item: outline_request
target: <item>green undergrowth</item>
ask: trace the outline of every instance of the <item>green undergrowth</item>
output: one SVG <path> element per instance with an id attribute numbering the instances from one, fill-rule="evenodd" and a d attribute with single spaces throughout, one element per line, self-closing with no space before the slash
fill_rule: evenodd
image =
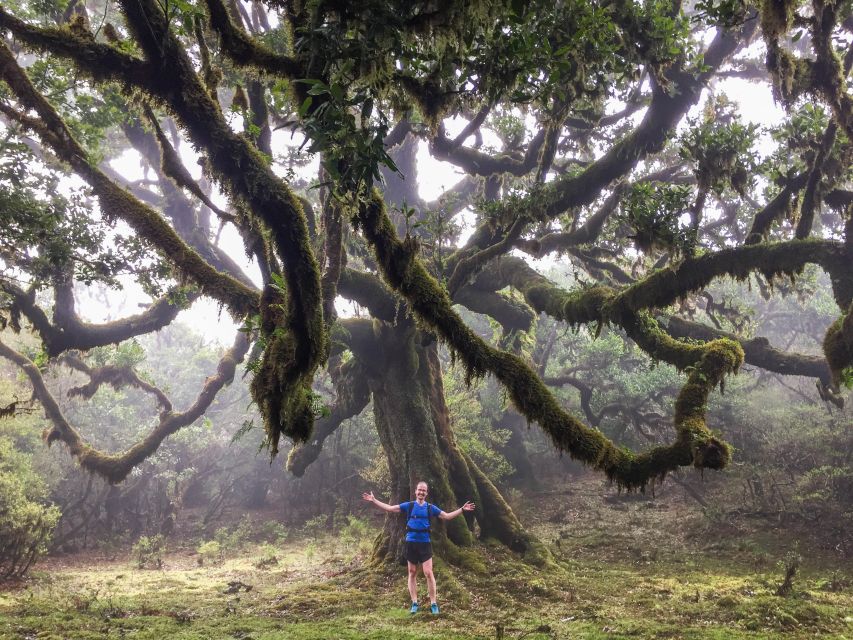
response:
<path id="1" fill-rule="evenodd" d="M 736 639 L 741 638 L 853 638 L 853 572 L 841 569 L 850 563 L 801 545 L 793 547 L 802 559 L 789 596 L 776 596 L 794 540 L 788 530 L 777 535 L 723 526 L 689 507 L 662 500 L 618 499 L 602 495 L 599 484 L 595 495 L 562 492 L 539 496 L 527 522 L 534 533 L 550 547 L 556 561 L 543 570 L 523 563 L 500 545 L 484 542 L 475 548 L 484 561 L 477 572 L 436 563 L 442 614 L 408 615 L 405 571 L 397 566 L 381 572 L 370 568 L 363 552 L 353 545 L 347 553 L 333 533 L 318 535 L 310 542 L 296 537 L 277 543 L 274 563 L 269 545 L 249 545 L 218 563 L 201 565 L 193 552 L 166 552 L 161 568 L 138 569 L 130 552 L 123 560 L 105 561 L 93 555 L 49 559 L 27 582 L 0 587 L 0 639 L 67 638 L 286 639 L 374 638 L 383 640 L 445 638 L 471 639 L 630 638 Z"/>

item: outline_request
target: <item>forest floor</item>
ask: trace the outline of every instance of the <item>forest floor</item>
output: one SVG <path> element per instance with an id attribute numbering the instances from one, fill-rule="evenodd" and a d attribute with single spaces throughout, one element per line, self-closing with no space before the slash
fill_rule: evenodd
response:
<path id="1" fill-rule="evenodd" d="M 0 638 L 28 640 L 38 638 L 83 640 L 88 638 L 294 640 L 343 638 L 384 640 L 434 638 L 485 639 L 754 638 L 820 638 L 853 639 L 853 567 L 825 538 L 793 525 L 708 512 L 671 491 L 664 497 L 618 496 L 597 478 L 586 477 L 562 491 L 539 492 L 519 500 L 522 520 L 552 548 L 556 562 L 544 570 L 524 564 L 506 550 L 482 544 L 483 566 L 466 570 L 437 564 L 441 613 L 409 615 L 404 570 L 396 567 L 384 573 L 366 567 L 372 530 L 357 539 L 339 532 L 289 536 L 274 546 L 250 543 L 215 563 L 198 566 L 197 543 L 170 541 L 160 569 L 138 569 L 126 548 L 117 558 L 88 553 L 45 559 L 25 582 L 0 586 Z M 788 564 L 796 556 L 802 559 L 787 598 L 776 594 Z"/>

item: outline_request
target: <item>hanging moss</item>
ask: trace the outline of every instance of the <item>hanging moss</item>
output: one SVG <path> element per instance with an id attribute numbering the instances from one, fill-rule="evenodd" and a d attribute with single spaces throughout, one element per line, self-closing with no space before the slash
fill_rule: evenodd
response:
<path id="1" fill-rule="evenodd" d="M 314 418 L 314 395 L 312 390 L 313 370 L 309 373 L 294 366 L 299 360 L 298 347 L 294 333 L 286 330 L 287 307 L 285 293 L 268 285 L 261 299 L 261 330 L 265 340 L 265 348 L 258 368 L 251 382 L 250 391 L 263 417 L 266 436 L 265 443 L 273 457 L 278 454 L 280 437 L 284 435 L 298 442 L 305 442 L 311 435 Z"/>
<path id="2" fill-rule="evenodd" d="M 324 441 L 341 426 L 344 421 L 361 413 L 370 401 L 370 391 L 367 380 L 367 372 L 357 356 L 344 363 L 330 367 L 330 375 L 335 388 L 336 400 L 329 412 L 317 421 L 313 434 L 307 443 L 293 445 L 287 459 L 286 467 L 287 471 L 298 477 L 302 476 L 309 465 L 316 461 L 321 452 Z"/>
<path id="3" fill-rule="evenodd" d="M 760 13 L 761 27 L 765 37 L 769 40 L 776 40 L 787 33 L 793 22 L 793 20 L 798 3 L 796 0 L 761 0 L 760 5 Z"/>
<path id="4" fill-rule="evenodd" d="M 788 106 L 793 105 L 799 97 L 811 88 L 811 68 L 808 61 L 796 57 L 777 44 L 773 45 L 768 44 L 768 51 L 766 59 L 766 65 L 773 81 L 774 98 Z"/>
<path id="5" fill-rule="evenodd" d="M 840 386 L 844 380 L 845 371 L 853 366 L 853 303 L 848 312 L 840 317 L 828 328 L 823 341 L 823 350 L 832 374 L 833 382 L 836 387 Z"/>

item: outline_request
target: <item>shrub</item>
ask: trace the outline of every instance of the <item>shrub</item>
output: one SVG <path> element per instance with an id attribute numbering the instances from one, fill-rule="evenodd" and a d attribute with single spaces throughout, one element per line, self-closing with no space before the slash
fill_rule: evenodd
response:
<path id="1" fill-rule="evenodd" d="M 160 534 L 155 536 L 141 536 L 133 546 L 131 552 L 138 568 L 142 569 L 147 567 L 158 568 L 162 568 L 163 563 L 162 556 L 165 550 L 165 538 Z"/>
<path id="2" fill-rule="evenodd" d="M 225 527 L 217 529 L 214 535 L 214 540 L 221 546 L 222 552 L 236 551 L 245 547 L 253 537 L 253 528 L 251 520 L 248 516 L 245 516 L 232 531 Z"/>
<path id="3" fill-rule="evenodd" d="M 260 550 L 260 555 L 254 565 L 256 568 L 265 569 L 279 564 L 278 551 L 273 545 L 265 544 Z"/>
<path id="4" fill-rule="evenodd" d="M 259 526 L 257 530 L 257 535 L 262 541 L 269 542 L 273 544 L 282 544 L 287 538 L 288 532 L 282 523 L 274 521 L 266 521 Z"/>
<path id="5" fill-rule="evenodd" d="M 316 543 L 322 533 L 327 529 L 328 517 L 327 515 L 319 515 L 307 520 L 303 525 L 303 530 L 306 535 L 310 537 Z"/>
<path id="6" fill-rule="evenodd" d="M 61 514 L 57 507 L 41 504 L 45 494 L 44 485 L 34 475 L 29 466 L 29 460 L 22 454 L 14 450 L 8 441 L 0 440 L 0 578 L 17 577 L 23 576 L 36 560 L 46 552 L 51 536 Z"/>
<path id="7" fill-rule="evenodd" d="M 198 556 L 198 562 L 199 566 L 216 564 L 222 561 L 223 558 L 221 544 L 215 540 L 211 540 L 203 543 L 197 548 Z"/>

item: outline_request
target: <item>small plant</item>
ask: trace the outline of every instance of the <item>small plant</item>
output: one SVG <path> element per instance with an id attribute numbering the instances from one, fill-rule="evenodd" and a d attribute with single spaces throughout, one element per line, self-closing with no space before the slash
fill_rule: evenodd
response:
<path id="1" fill-rule="evenodd" d="M 218 529 L 214 534 L 214 539 L 220 546 L 223 553 L 241 549 L 246 546 L 253 536 L 253 529 L 250 517 L 246 516 L 238 523 L 237 527 L 230 531 L 224 527 Z"/>
<path id="2" fill-rule="evenodd" d="M 258 538 L 264 541 L 274 544 L 281 544 L 286 541 L 288 534 L 287 530 L 282 523 L 273 521 L 266 521 L 258 528 L 257 533 Z"/>
<path id="3" fill-rule="evenodd" d="M 316 543 L 322 531 L 326 530 L 328 518 L 324 515 L 318 515 L 306 521 L 303 526 L 303 530 L 305 534 L 311 537 L 314 542 Z"/>
<path id="4" fill-rule="evenodd" d="M 356 551 L 363 551 L 370 547 L 370 532 L 368 520 L 349 515 L 347 518 L 347 524 L 340 529 L 339 535 L 339 539 L 345 548 L 355 547 Z"/>
<path id="5" fill-rule="evenodd" d="M 628 222 L 635 228 L 635 234 L 631 237 L 639 250 L 649 253 L 659 250 L 674 251 L 679 254 L 689 253 L 688 248 L 695 239 L 688 228 L 681 223 L 681 218 L 688 211 L 691 192 L 689 187 L 681 185 L 671 185 L 655 182 L 635 184 L 626 196 L 622 206 Z"/>
<path id="6" fill-rule="evenodd" d="M 786 554 L 785 558 L 779 564 L 784 570 L 784 580 L 775 591 L 775 595 L 782 597 L 788 597 L 791 593 L 793 589 L 793 581 L 799 568 L 801 561 L 801 556 L 795 550 Z"/>
<path id="7" fill-rule="evenodd" d="M 203 543 L 198 546 L 197 551 L 198 555 L 197 560 L 199 566 L 219 564 L 223 559 L 222 548 L 220 543 L 214 539 Z"/>
<path id="8" fill-rule="evenodd" d="M 837 570 L 832 572 L 832 573 L 828 579 L 820 580 L 817 585 L 822 591 L 837 592 L 841 592 L 853 584 L 853 582 L 843 574 L 843 572 Z"/>
<path id="9" fill-rule="evenodd" d="M 255 563 L 255 568 L 263 569 L 279 565 L 279 559 L 277 555 L 277 549 L 272 545 L 266 544 L 261 547 L 261 555 Z"/>
<path id="10" fill-rule="evenodd" d="M 310 561 L 315 557 L 317 550 L 317 546 L 316 542 L 311 541 L 305 548 L 305 555 L 307 560 Z"/>
<path id="11" fill-rule="evenodd" d="M 141 536 L 133 546 L 131 552 L 138 568 L 142 569 L 147 567 L 151 567 L 159 569 L 163 567 L 163 561 L 162 557 L 165 550 L 165 538 L 160 534 L 155 536 Z"/>
<path id="12" fill-rule="evenodd" d="M 75 593 L 71 595 L 71 604 L 74 609 L 79 612 L 85 612 L 89 611 L 98 599 L 99 591 L 96 589 L 87 589 L 85 592 Z"/>

